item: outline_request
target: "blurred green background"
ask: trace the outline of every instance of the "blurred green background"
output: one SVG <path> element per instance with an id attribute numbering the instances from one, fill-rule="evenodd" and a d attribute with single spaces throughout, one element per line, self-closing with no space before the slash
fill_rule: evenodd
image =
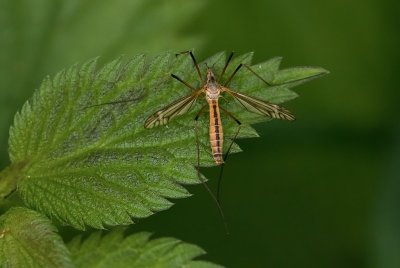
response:
<path id="1" fill-rule="evenodd" d="M 104 62 L 122 54 L 133 55 L 143 52 L 158 53 L 168 50 L 179 51 L 195 48 L 197 57 L 201 60 L 219 51 L 255 52 L 254 63 L 276 56 L 284 56 L 283 67 L 302 65 L 320 66 L 330 70 L 330 75 L 294 89 L 301 97 L 285 105 L 299 118 L 294 123 L 275 121 L 255 126 L 262 138 L 238 141 L 245 152 L 231 156 L 226 166 L 222 191 L 223 205 L 231 235 L 227 236 L 215 206 L 208 194 L 201 186 L 191 187 L 194 197 L 184 200 L 178 200 L 173 208 L 141 221 L 130 229 L 153 231 L 156 236 L 172 236 L 201 246 L 208 252 L 207 259 L 231 267 L 400 267 L 400 127 L 396 115 L 399 96 L 396 80 L 399 70 L 400 25 L 395 0 L 379 1 L 367 0 L 341 1 L 293 0 L 271 1 L 235 1 L 147 0 L 137 1 L 120 0 L 112 1 L 44 0 L 26 1 L 0 0 L 0 168 L 8 165 L 7 146 L 8 130 L 14 114 L 31 95 L 43 78 L 77 62 L 83 62 L 100 54 Z M 214 188 L 217 169 L 206 170 Z"/>

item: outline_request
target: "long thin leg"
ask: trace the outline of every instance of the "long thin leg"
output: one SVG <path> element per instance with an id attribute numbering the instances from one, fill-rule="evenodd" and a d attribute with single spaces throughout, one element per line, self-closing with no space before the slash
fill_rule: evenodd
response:
<path id="1" fill-rule="evenodd" d="M 273 84 L 273 83 L 267 81 L 258 74 L 249 66 L 245 64 L 242 65 L 246 68 L 261 80 L 269 86 L 273 86 L 274 85 L 278 86 L 279 85 L 283 85 L 287 84 L 301 81 L 306 79 L 310 79 L 312 77 L 316 77 L 320 75 L 321 74 L 317 74 L 317 75 L 305 78 L 302 78 L 294 80 L 281 83 L 277 84 Z"/>
<path id="2" fill-rule="evenodd" d="M 222 178 L 223 173 L 226 160 L 227 160 L 229 153 L 234 143 L 234 142 L 238 135 L 241 128 L 242 124 L 234 115 L 225 109 L 221 107 L 219 108 L 223 111 L 235 121 L 238 125 L 238 127 L 236 132 L 231 142 L 223 159 L 223 162 L 221 166 L 220 171 L 218 178 L 217 191 L 217 200 L 220 204 L 220 193 Z"/>
<path id="3" fill-rule="evenodd" d="M 201 114 L 203 113 L 205 109 L 208 105 L 203 105 L 202 107 L 196 115 L 195 120 L 197 122 Z"/>
<path id="4" fill-rule="evenodd" d="M 229 155 L 229 153 L 232 147 L 237 136 L 238 135 L 241 128 L 241 125 L 239 125 L 235 134 L 233 138 L 223 159 L 224 162 L 222 164 L 220 168 L 220 172 L 218 177 L 217 192 L 217 200 L 220 204 L 220 196 L 222 180 L 225 163 Z"/>
<path id="5" fill-rule="evenodd" d="M 258 74 L 253 70 L 252 69 L 251 67 L 246 64 L 242 65 L 249 70 L 251 72 L 257 77 L 269 86 L 273 85 L 272 84 L 268 82 L 264 79 Z"/>
<path id="6" fill-rule="evenodd" d="M 224 86 L 225 86 L 227 87 L 231 81 L 232 79 L 238 71 L 243 65 L 244 64 L 239 64 L 237 67 L 228 79 L 224 84 Z"/>
<path id="7" fill-rule="evenodd" d="M 221 81 L 222 77 L 223 79 L 223 75 L 224 75 L 227 68 L 233 56 L 234 52 L 231 52 L 231 53 L 228 58 L 222 71 L 219 77 L 218 81 Z"/>
<path id="8" fill-rule="evenodd" d="M 196 89 L 192 86 L 177 76 L 173 74 L 171 74 L 172 77 L 182 83 L 189 88 L 194 91 L 196 91 Z"/>
<path id="9" fill-rule="evenodd" d="M 197 164 L 196 168 L 197 172 L 197 175 L 199 179 L 203 185 L 214 201 L 218 209 L 220 215 L 223 222 L 226 233 L 229 234 L 229 232 L 225 218 L 222 208 L 216 197 L 209 187 L 208 186 L 205 180 L 204 181 L 200 172 L 200 152 L 198 134 L 198 119 L 200 115 L 204 110 L 205 109 L 203 108 L 207 106 L 204 106 L 203 107 L 199 112 L 196 117 L 195 122 L 195 133 L 196 139 L 197 159 Z"/>
<path id="10" fill-rule="evenodd" d="M 196 115 L 194 119 L 196 122 L 197 125 L 197 122 L 200 116 L 208 106 L 207 103 L 205 106 L 204 104 Z M 197 140 L 195 141 L 199 143 L 197 144 L 198 146 L 200 142 Z M 201 145 L 205 147 L 206 146 L 202 143 Z M 212 157 L 212 154 L 209 155 Z"/>
<path id="11" fill-rule="evenodd" d="M 176 56 L 178 56 L 184 54 L 189 54 L 193 62 L 199 76 L 201 82 L 203 82 L 203 80 L 200 69 L 196 60 L 192 52 L 190 51 L 182 51 L 184 52 L 177 53 Z"/>
<path id="12" fill-rule="evenodd" d="M 235 117 L 232 113 L 228 111 L 224 108 L 220 106 L 218 107 L 223 111 L 229 116 L 239 125 L 240 125 L 242 124 L 240 120 Z"/>
<path id="13" fill-rule="evenodd" d="M 249 70 L 251 72 L 257 77 L 269 86 L 273 85 L 272 84 L 268 82 L 253 70 L 252 69 L 251 67 L 246 64 L 239 64 L 237 67 L 225 83 L 224 86 L 228 86 L 232 79 L 236 74 L 242 66 L 243 66 Z"/>
<path id="14" fill-rule="evenodd" d="M 95 107 L 99 106 L 108 105 L 118 104 L 132 102 L 137 101 L 143 98 L 142 95 L 141 97 L 130 99 L 116 101 L 101 103 L 88 106 L 83 107 L 82 109 L 92 108 Z"/>

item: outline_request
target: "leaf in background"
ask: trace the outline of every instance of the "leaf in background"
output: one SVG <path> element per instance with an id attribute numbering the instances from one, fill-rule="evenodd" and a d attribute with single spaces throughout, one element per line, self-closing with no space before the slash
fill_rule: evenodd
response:
<path id="1" fill-rule="evenodd" d="M 0 217 L 0 267 L 39 267 L 43 268 L 50 267 L 73 267 L 70 258 L 70 254 L 61 238 L 56 232 L 56 230 L 49 220 L 38 213 L 28 209 L 19 207 L 14 207 Z"/>
<path id="2" fill-rule="evenodd" d="M 200 47 L 204 40 L 196 33 L 183 33 L 183 29 L 203 8 L 205 1 L 168 0 L 155 0 L 151 1 L 143 0 L 88 1 L 72 0 L 63 1 L 45 0 L 25 1 L 3 0 L 0 3 L 0 31 L 1 41 L 0 60 L 2 68 L 0 68 L 0 148 L 5 148 L 8 136 L 8 129 L 12 122 L 12 118 L 16 111 L 38 86 L 45 75 L 54 73 L 65 66 L 69 66 L 77 62 L 102 55 L 102 60 L 109 61 L 123 54 L 134 54 L 144 51 L 163 51 L 171 49 L 183 50 L 194 46 Z M 7 164 L 6 153 L 3 149 L 0 153 L 0 168 Z"/>
<path id="3" fill-rule="evenodd" d="M 166 267 L 215 268 L 222 266 L 203 261 L 192 260 L 206 253 L 202 249 L 197 246 L 185 243 L 173 238 L 159 238 L 150 240 L 151 234 L 143 232 L 131 235 L 125 236 L 122 230 L 114 230 L 107 234 L 102 234 L 102 232 L 95 232 L 85 239 L 80 236 L 76 237 L 67 244 L 69 248 L 74 262 L 77 267 L 99 267 Z"/>
<path id="4" fill-rule="evenodd" d="M 194 166 L 197 161 L 196 143 L 193 118 L 205 101 L 201 97 L 189 113 L 173 120 L 169 125 L 148 129 L 143 128 L 145 119 L 159 109 L 191 91 L 169 76 L 171 71 L 195 86 L 200 84 L 190 58 L 182 56 L 177 58 L 172 54 L 167 53 L 152 59 L 140 55 L 130 60 L 117 59 L 97 71 L 95 59 L 80 66 L 75 66 L 59 73 L 53 79 L 47 78 L 31 100 L 24 105 L 21 112 L 16 115 L 14 125 L 10 131 L 10 158 L 15 166 L 24 162 L 19 178 L 18 192 L 28 205 L 63 223 L 81 229 L 88 225 L 96 228 L 132 223 L 132 218 L 142 218 L 170 207 L 172 203 L 166 198 L 182 198 L 190 195 L 180 184 L 200 183 Z M 268 87 L 250 72 L 242 71 L 232 83 L 232 88 L 268 100 L 274 99 L 281 102 L 298 96 L 285 85 Z M 238 137 L 256 137 L 256 132 L 247 124 L 267 119 L 262 116 L 247 112 L 235 102 L 223 103 L 245 123 Z M 208 119 L 206 113 L 199 120 L 199 132 L 201 147 L 201 166 L 214 166 L 208 139 Z M 278 75 L 276 59 L 255 66 L 263 77 Z M 223 117 L 225 138 L 232 137 L 238 127 L 231 119 Z M 213 63 L 216 73 L 220 72 L 225 60 L 224 53 L 219 53 L 208 60 L 209 66 Z M 232 71 L 239 62 L 250 63 L 252 54 L 247 54 L 237 58 L 228 71 Z M 99 106 L 95 104 L 127 100 L 133 101 Z M 205 64 L 201 64 L 202 71 L 206 70 Z M 320 69 L 321 74 L 327 71 Z"/>

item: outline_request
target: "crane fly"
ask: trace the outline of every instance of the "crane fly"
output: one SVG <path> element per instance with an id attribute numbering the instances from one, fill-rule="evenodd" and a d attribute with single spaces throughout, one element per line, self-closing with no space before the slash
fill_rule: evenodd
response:
<path id="1" fill-rule="evenodd" d="M 213 158 L 216 164 L 220 165 L 224 163 L 223 154 L 223 130 L 220 113 L 220 109 L 236 121 L 239 127 L 228 149 L 228 153 L 240 129 L 241 123 L 236 117 L 219 105 L 218 101 L 222 93 L 226 93 L 234 98 L 245 108 L 249 111 L 263 115 L 272 118 L 288 120 L 294 120 L 295 118 L 289 111 L 284 108 L 266 101 L 240 93 L 228 88 L 229 83 L 238 71 L 243 66 L 249 70 L 268 85 L 271 85 L 255 72 L 248 66 L 240 63 L 229 77 L 226 82 L 222 84 L 217 81 L 222 79 L 229 64 L 233 56 L 233 53 L 230 54 L 220 75 L 218 80 L 210 67 L 207 67 L 207 72 L 206 79 L 203 80 L 201 72 L 193 53 L 189 50 L 178 54 L 189 54 L 192 59 L 200 79 L 201 84 L 200 88 L 195 88 L 172 73 L 171 76 L 192 90 L 192 93 L 175 101 L 148 117 L 144 125 L 145 128 L 152 128 L 161 125 L 167 124 L 172 119 L 189 111 L 199 97 L 204 94 L 209 108 L 209 134 L 212 153 Z M 207 105 L 204 105 L 198 113 L 195 119 L 197 121 L 200 115 L 205 109 Z"/>
<path id="2" fill-rule="evenodd" d="M 291 120 L 295 119 L 291 112 L 280 106 L 255 97 L 252 97 L 232 90 L 228 86 L 231 81 L 239 70 L 244 67 L 269 86 L 273 86 L 265 80 L 248 66 L 240 63 L 224 83 L 220 83 L 234 54 L 230 54 L 217 80 L 212 68 L 207 66 L 207 72 L 204 80 L 202 74 L 192 51 L 187 51 L 176 54 L 189 54 L 195 67 L 200 80 L 200 87 L 196 88 L 172 73 L 171 76 L 192 90 L 192 93 L 176 100 L 153 114 L 147 118 L 144 124 L 144 128 L 151 128 L 169 123 L 174 118 L 188 112 L 193 106 L 198 98 L 204 94 L 207 104 L 201 107 L 195 118 L 196 123 L 200 116 L 208 106 L 209 110 L 209 135 L 212 154 L 213 159 L 216 164 L 221 166 L 216 197 L 200 175 L 199 168 L 200 164 L 199 149 L 197 146 L 198 159 L 197 168 L 199 178 L 216 203 L 221 216 L 223 220 L 226 231 L 228 231 L 223 212 L 219 200 L 219 191 L 224 163 L 235 140 L 239 133 L 242 123 L 231 113 L 219 105 L 219 98 L 225 93 L 231 96 L 248 111 L 276 119 Z M 237 130 L 230 144 L 224 157 L 223 150 L 224 136 L 220 111 L 222 111 L 234 120 L 238 125 Z M 88 107 L 93 107 L 106 104 L 115 104 L 129 102 L 136 99 L 109 102 L 90 106 Z"/>

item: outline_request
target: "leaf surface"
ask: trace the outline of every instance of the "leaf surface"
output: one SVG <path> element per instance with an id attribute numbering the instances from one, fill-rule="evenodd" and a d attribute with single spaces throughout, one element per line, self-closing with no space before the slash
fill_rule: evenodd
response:
<path id="1" fill-rule="evenodd" d="M 117 59 L 99 68 L 95 59 L 80 66 L 76 65 L 59 73 L 53 78 L 46 78 L 40 88 L 15 117 L 14 125 L 10 131 L 10 158 L 15 166 L 22 166 L 18 183 L 18 191 L 26 204 L 65 224 L 84 230 L 87 225 L 96 228 L 133 223 L 133 218 L 144 218 L 157 211 L 165 210 L 171 206 L 170 198 L 182 198 L 190 195 L 181 184 L 194 184 L 200 182 L 194 166 L 197 162 L 196 136 L 193 119 L 205 102 L 203 94 L 189 112 L 172 120 L 168 125 L 145 129 L 144 122 L 150 115 L 175 100 L 192 91 L 170 77 L 171 71 L 195 87 L 202 86 L 189 57 L 182 56 L 177 58 L 169 52 L 153 58 L 141 54 L 131 59 Z M 278 103 L 294 98 L 298 95 L 289 89 L 292 83 L 269 86 L 245 69 L 236 75 L 229 86 L 234 90 L 266 100 Z M 220 104 L 244 122 L 238 138 L 258 136 L 249 124 L 266 120 L 266 117 L 249 112 L 225 95 Z M 208 131 L 208 118 L 206 112 L 201 115 L 197 126 L 201 166 L 214 165 L 210 150 Z M 253 67 L 260 76 L 268 78 L 281 74 L 278 68 L 279 62 L 276 58 Z M 222 113 L 227 147 L 238 126 L 234 121 Z M 220 73 L 225 61 L 225 53 L 219 53 L 207 60 L 208 66 L 214 66 L 216 74 Z M 251 52 L 236 58 L 227 70 L 228 74 L 240 63 L 251 63 Z M 299 70 L 295 69 L 289 77 L 291 83 Z M 207 66 L 202 63 L 200 67 L 204 76 Z M 296 85 L 306 81 L 302 72 L 301 79 Z M 238 147 L 234 145 L 233 152 L 238 151 Z M 318 70 L 311 73 L 314 77 Z"/>
<path id="2" fill-rule="evenodd" d="M 71 262 L 69 252 L 61 238 L 56 232 L 55 228 L 48 219 L 36 212 L 22 207 L 12 208 L 0 217 L 0 267 L 39 267 L 43 268 L 50 267 L 74 267 Z"/>
<path id="3" fill-rule="evenodd" d="M 11 124 L 15 112 L 32 93 L 33 88 L 37 88 L 44 76 L 48 74 L 54 74 L 63 67 L 70 66 L 76 62 L 102 55 L 101 61 L 107 62 L 123 54 L 162 51 L 173 48 L 179 51 L 195 46 L 200 48 L 204 42 L 204 36 L 199 37 L 199 32 L 193 31 L 188 32 L 184 30 L 187 26 L 204 8 L 205 1 L 167 0 L 137 0 L 89 1 L 73 0 L 63 1 L 45 0 L 25 1 L 4 0 L 0 2 L 0 32 L 1 40 L 0 61 L 2 65 L 0 72 L 0 139 L 0 148 L 7 148 L 8 129 Z M 7 153 L 4 149 L 0 154 L 0 166 L 7 165 Z"/>
<path id="4" fill-rule="evenodd" d="M 100 232 L 93 233 L 89 237 L 85 239 L 80 236 L 74 238 L 68 245 L 71 252 L 73 261 L 77 267 L 85 267 L 89 268 L 94 267 L 98 268 L 105 267 L 150 267 L 167 267 L 216 268 L 221 266 L 204 261 L 196 260 L 197 257 L 206 254 L 203 250 L 197 246 L 180 241 L 174 238 L 164 238 L 150 239 L 151 234 L 145 232 L 124 236 L 122 229 L 117 229 L 105 235 Z"/>

